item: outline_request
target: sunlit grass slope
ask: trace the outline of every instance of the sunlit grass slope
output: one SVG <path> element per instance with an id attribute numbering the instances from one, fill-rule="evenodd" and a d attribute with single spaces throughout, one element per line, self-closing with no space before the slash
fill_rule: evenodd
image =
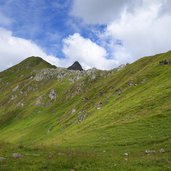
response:
<path id="1" fill-rule="evenodd" d="M 0 73 L 0 139 L 2 142 L 2 148 L 0 152 L 8 158 L 2 167 L 4 169 L 8 168 L 5 164 L 10 163 L 9 170 L 18 169 L 20 164 L 23 169 L 28 168 L 38 170 L 55 170 L 56 167 L 60 170 L 125 170 L 170 170 L 171 166 L 171 63 L 164 64 L 160 61 L 171 60 L 171 52 L 142 58 L 137 61 L 122 68 L 106 72 L 96 71 L 96 77 L 91 80 L 91 74 L 71 83 L 68 78 L 60 79 L 52 79 L 37 81 L 33 79 L 36 73 L 45 68 L 56 68 L 39 58 L 31 57 L 19 64 L 5 71 Z M 9 156 L 15 149 L 27 156 L 19 160 L 13 162 Z M 49 94 L 52 89 L 57 93 L 55 100 L 49 100 Z M 36 100 L 43 95 L 43 105 L 36 106 Z M 153 154 L 145 154 L 145 150 L 154 150 Z M 33 153 L 41 155 L 36 158 Z M 51 158 L 47 160 L 48 156 L 52 153 Z M 128 154 L 125 159 L 124 152 Z M 159 151 L 164 148 L 164 152 Z M 19 148 L 22 144 L 23 148 Z"/>

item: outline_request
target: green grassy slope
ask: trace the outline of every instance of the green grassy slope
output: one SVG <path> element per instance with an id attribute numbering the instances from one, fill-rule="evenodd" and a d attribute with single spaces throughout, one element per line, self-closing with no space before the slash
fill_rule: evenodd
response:
<path id="1" fill-rule="evenodd" d="M 39 58 L 30 58 L 14 67 L 0 73 L 0 139 L 2 142 L 0 153 L 8 157 L 1 167 L 4 169 L 15 170 L 19 169 L 28 170 L 58 170 L 125 170 L 171 170 L 171 68 L 171 64 L 165 65 L 160 65 L 159 62 L 167 59 L 171 60 L 171 52 L 157 55 L 150 57 L 145 57 L 121 69 L 105 72 L 95 71 L 96 79 L 91 79 L 92 75 L 86 75 L 77 81 L 71 82 L 68 76 L 61 80 L 52 78 L 47 80 L 36 81 L 32 78 L 43 68 L 55 68 Z M 14 162 L 9 156 L 16 150 L 26 155 L 25 157 Z M 52 89 L 57 92 L 57 96 L 55 100 L 50 100 L 49 95 Z M 41 105 L 35 105 L 38 98 L 41 98 Z M 153 153 L 145 154 L 145 150 L 153 150 Z M 128 153 L 128 156 L 124 156 L 123 153 Z M 41 156 L 35 157 L 35 153 Z M 10 163 L 10 167 L 7 167 L 7 163 Z M 161 149 L 165 149 L 162 154 Z M 50 158 L 48 154 L 52 154 Z"/>

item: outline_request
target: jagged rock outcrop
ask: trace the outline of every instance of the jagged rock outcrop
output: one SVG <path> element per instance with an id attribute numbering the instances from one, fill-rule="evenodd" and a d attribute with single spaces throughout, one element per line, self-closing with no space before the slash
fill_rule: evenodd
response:
<path id="1" fill-rule="evenodd" d="M 161 65 L 167 65 L 171 64 L 171 61 L 169 59 L 165 59 L 161 61 L 158 63 Z"/>
<path id="2" fill-rule="evenodd" d="M 41 71 L 38 71 L 33 79 L 36 81 L 48 80 L 53 79 L 58 79 L 63 80 L 64 78 L 68 78 L 69 81 L 74 82 L 81 79 L 86 76 L 87 76 L 91 79 L 93 80 L 97 78 L 97 76 L 103 76 L 107 74 L 108 73 L 107 71 L 103 71 L 95 69 L 95 68 L 84 71 L 74 70 L 69 70 L 65 68 L 59 68 L 59 67 L 55 69 L 48 69 L 50 68 L 39 70 Z"/>
<path id="3" fill-rule="evenodd" d="M 37 73 L 34 78 L 35 81 L 39 81 L 53 79 L 63 79 L 68 77 L 70 81 L 75 81 L 75 79 L 78 80 L 84 75 L 79 71 L 71 71 L 64 68 L 57 68 L 55 69 L 42 69 L 41 71 L 37 72 Z"/>
<path id="4" fill-rule="evenodd" d="M 1 162 L 7 159 L 4 157 L 0 157 L 0 162 Z"/>

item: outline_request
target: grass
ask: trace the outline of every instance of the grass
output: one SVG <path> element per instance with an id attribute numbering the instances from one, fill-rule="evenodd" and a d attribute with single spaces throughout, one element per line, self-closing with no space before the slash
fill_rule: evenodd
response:
<path id="1" fill-rule="evenodd" d="M 160 171 L 171 170 L 171 87 L 171 65 L 159 65 L 159 62 L 167 58 L 171 60 L 171 52 L 143 58 L 133 63 L 118 71 L 117 70 L 106 72 L 101 76 L 98 70 L 97 78 L 93 80 L 88 76 L 80 80 L 73 83 L 69 82 L 68 77 L 62 80 L 53 79 L 46 81 L 37 82 L 29 78 L 43 68 L 52 68 L 54 67 L 38 58 L 33 57 L 10 69 L 0 73 L 1 83 L 0 89 L 2 92 L 0 95 L 0 141 L 0 155 L 7 159 L 0 163 L 0 170 L 79 170 L 106 171 L 115 170 L 139 170 Z M 57 91 L 57 97 L 56 101 L 50 101 L 48 94 L 52 88 Z M 43 102 L 49 104 L 44 106 L 35 106 L 36 98 L 43 95 Z M 16 152 L 24 154 L 24 157 L 20 159 L 15 159 L 10 156 Z M 155 150 L 154 154 L 145 155 L 145 150 Z M 11 91 L 19 84 L 19 89 L 15 92 Z M 22 102 L 24 106 L 15 107 L 17 104 Z M 28 91 L 29 86 L 36 88 L 34 90 Z M 131 80 L 134 84 L 134 86 L 127 85 Z M 117 90 L 122 89 L 122 93 L 119 96 Z M 16 99 L 10 100 L 12 95 L 16 95 Z M 166 151 L 163 153 L 159 152 L 162 147 Z M 128 157 L 124 157 L 124 153 L 129 153 Z M 101 108 L 97 109 L 99 103 Z"/>
<path id="2" fill-rule="evenodd" d="M 5 144 L 5 148 L 7 151 L 3 149 L 4 145 L 1 144 L 0 152 L 7 158 L 2 163 L 1 161 L 0 169 L 5 171 L 6 170 L 23 170 L 21 171 L 28 170 L 53 170 L 66 171 L 70 170 L 91 171 L 89 170 L 98 171 L 109 170 L 107 171 L 117 170 L 121 171 L 122 170 L 164 170 L 169 171 L 170 169 L 169 157 L 167 153 L 159 153 L 148 155 L 141 151 L 139 153 L 135 152 L 130 152 L 128 157 L 124 157 L 123 153 L 112 150 L 113 151 L 98 151 L 94 149 L 89 150 L 81 149 L 60 149 L 52 147 L 36 147 L 32 148 L 23 146 L 14 146 L 9 144 Z M 18 159 L 13 158 L 11 154 L 17 152 L 23 154 L 25 157 Z"/>

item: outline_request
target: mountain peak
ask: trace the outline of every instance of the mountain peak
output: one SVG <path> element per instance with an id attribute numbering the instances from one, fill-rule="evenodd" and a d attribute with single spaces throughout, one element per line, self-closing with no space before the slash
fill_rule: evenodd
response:
<path id="1" fill-rule="evenodd" d="M 21 68 L 28 69 L 34 69 L 32 68 L 36 69 L 51 68 L 57 68 L 53 65 L 52 65 L 40 57 L 30 56 L 32 57 L 29 57 L 24 60 L 18 64 L 12 67 L 12 68 L 23 69 Z"/>
<path id="2" fill-rule="evenodd" d="M 20 64 L 25 65 L 29 65 L 33 67 L 34 66 L 42 64 L 47 65 L 49 67 L 53 66 L 46 61 L 40 57 L 34 56 L 30 56 L 32 57 L 29 57 L 22 61 Z"/>
<path id="3" fill-rule="evenodd" d="M 77 61 L 75 61 L 69 68 L 68 66 L 68 70 L 76 70 L 83 71 L 83 69 L 79 62 Z"/>

